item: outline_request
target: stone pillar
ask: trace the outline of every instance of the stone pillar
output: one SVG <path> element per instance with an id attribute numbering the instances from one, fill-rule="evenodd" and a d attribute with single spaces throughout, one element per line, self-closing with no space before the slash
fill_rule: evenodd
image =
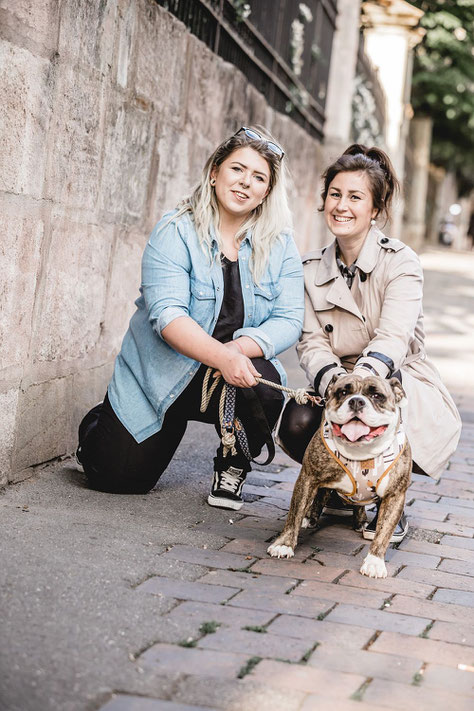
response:
<path id="1" fill-rule="evenodd" d="M 356 70 L 359 41 L 360 9 L 361 4 L 360 0 L 339 0 L 336 30 L 333 40 L 326 106 L 326 118 L 324 130 L 325 140 L 325 152 L 329 161 L 336 158 L 349 145 L 354 81 Z"/>
<path id="2" fill-rule="evenodd" d="M 411 50 L 421 39 L 421 35 L 416 28 L 424 13 L 404 0 L 383 0 L 383 2 L 362 2 L 362 20 L 365 38 L 365 51 L 379 72 L 379 78 L 387 97 L 386 145 L 398 177 L 403 185 L 405 148 L 408 121 L 412 114 L 409 102 L 412 66 L 411 57 Z M 391 224 L 391 236 L 402 238 L 403 199 L 400 199 Z"/>
<path id="3" fill-rule="evenodd" d="M 431 146 L 432 121 L 429 117 L 413 118 L 410 124 L 410 142 L 412 149 L 411 163 L 412 170 L 410 190 L 405 196 L 406 208 L 406 217 L 403 238 L 412 248 L 418 251 L 424 242 L 426 233 L 426 209 L 430 152 Z"/>

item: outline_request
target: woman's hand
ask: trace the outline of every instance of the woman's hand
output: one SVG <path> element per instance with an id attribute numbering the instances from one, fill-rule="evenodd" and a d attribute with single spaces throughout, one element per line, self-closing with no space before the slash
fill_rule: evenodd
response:
<path id="1" fill-rule="evenodd" d="M 242 354 L 238 346 L 233 341 L 225 344 L 227 352 L 221 360 L 218 371 L 214 375 L 215 378 L 219 372 L 226 382 L 237 387 L 252 387 L 257 384 L 256 377 L 260 377 L 261 374 L 257 371 L 248 357 Z"/>

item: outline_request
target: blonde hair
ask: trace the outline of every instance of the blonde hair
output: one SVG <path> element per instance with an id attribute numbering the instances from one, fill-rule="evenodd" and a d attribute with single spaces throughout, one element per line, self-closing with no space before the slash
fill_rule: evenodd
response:
<path id="1" fill-rule="evenodd" d="M 250 129 L 258 132 L 263 139 L 250 138 L 243 132 L 234 135 L 221 143 L 208 159 L 204 167 L 201 179 L 190 196 L 178 203 L 178 212 L 173 216 L 173 220 L 187 212 L 191 212 L 200 243 L 212 260 L 211 224 L 214 228 L 219 248 L 222 252 L 222 243 L 219 232 L 219 208 L 214 188 L 210 184 L 212 168 L 217 167 L 237 149 L 249 146 L 259 153 L 268 163 L 270 174 L 269 191 L 263 202 L 252 211 L 234 236 L 237 243 L 250 228 L 252 232 L 252 253 L 250 268 L 254 281 L 258 283 L 263 274 L 268 261 L 272 245 L 282 232 L 292 229 L 292 220 L 287 193 L 288 172 L 284 159 L 268 148 L 267 141 L 275 142 L 270 133 L 262 127 L 258 126 Z"/>

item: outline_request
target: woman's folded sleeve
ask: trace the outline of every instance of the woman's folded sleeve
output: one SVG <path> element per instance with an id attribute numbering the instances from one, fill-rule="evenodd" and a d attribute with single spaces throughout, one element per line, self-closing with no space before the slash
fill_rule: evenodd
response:
<path id="1" fill-rule="evenodd" d="M 189 251 L 183 239 L 175 222 L 171 222 L 165 216 L 158 224 L 153 231 L 144 252 L 142 263 L 142 280 L 141 289 L 145 302 L 149 320 L 154 330 L 160 338 L 164 328 L 176 318 L 189 315 L 190 291 L 190 277 L 191 265 Z"/>

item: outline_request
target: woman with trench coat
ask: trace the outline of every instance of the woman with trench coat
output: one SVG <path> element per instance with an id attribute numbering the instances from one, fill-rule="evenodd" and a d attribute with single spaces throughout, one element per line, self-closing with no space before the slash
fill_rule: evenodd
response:
<path id="1" fill-rule="evenodd" d="M 412 450 L 415 470 L 438 479 L 456 448 L 460 436 L 461 422 L 455 404 L 425 352 L 422 309 L 423 273 L 417 254 L 401 241 L 386 237 L 376 226 L 377 217 L 389 217 L 391 199 L 398 186 L 390 161 L 382 150 L 354 144 L 324 173 L 323 206 L 327 225 L 336 238 L 327 247 L 313 251 L 303 257 L 305 285 L 305 314 L 303 330 L 297 349 L 301 365 L 316 393 L 323 396 L 332 377 L 352 371 L 363 377 L 376 374 L 384 378 L 399 377 L 409 402 L 404 412 L 405 427 Z M 279 439 L 282 446 L 295 460 L 301 461 L 307 445 L 320 423 L 322 408 L 297 407 L 290 401 L 283 414 L 279 430 Z M 391 542 L 401 541 L 409 528 L 403 515 Z M 325 512 L 341 512 L 343 507 L 333 495 Z M 364 531 L 364 537 L 373 538 L 376 523 L 375 519 Z"/>

